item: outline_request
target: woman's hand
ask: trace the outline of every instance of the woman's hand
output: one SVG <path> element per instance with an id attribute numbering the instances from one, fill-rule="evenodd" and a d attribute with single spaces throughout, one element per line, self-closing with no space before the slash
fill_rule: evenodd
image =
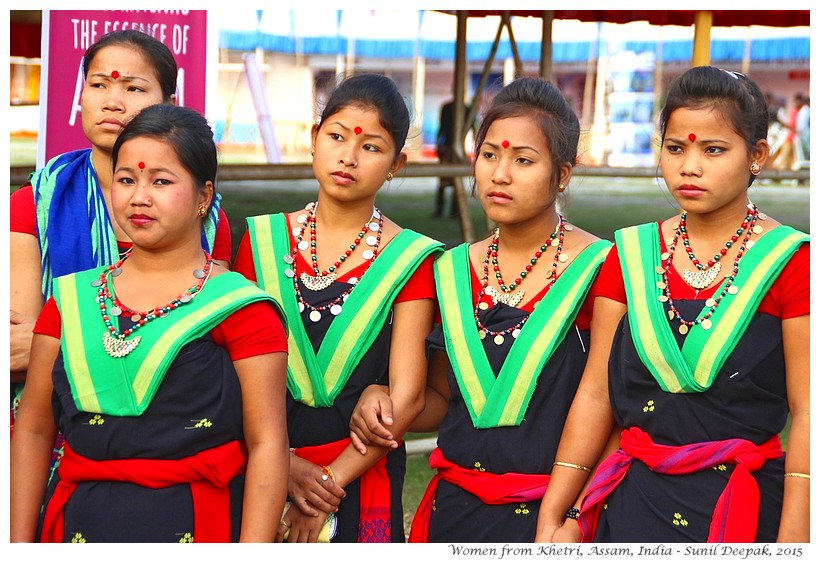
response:
<path id="1" fill-rule="evenodd" d="M 535 541 L 537 543 L 553 543 L 553 537 L 556 531 L 561 525 L 540 525 L 537 527 Z"/>
<path id="2" fill-rule="evenodd" d="M 393 404 L 389 394 L 389 386 L 373 384 L 367 387 L 361 395 L 351 417 L 350 424 L 350 437 L 355 448 L 363 455 L 367 453 L 367 446 L 380 446 L 392 450 L 397 448 L 398 444 L 389 428 L 393 423 Z"/>
<path id="3" fill-rule="evenodd" d="M 10 312 L 10 331 L 9 335 L 10 345 L 10 372 L 21 372 L 20 379 L 24 379 L 26 370 L 27 370 L 35 320 L 34 318 L 20 313 L 12 309 Z"/>
<path id="4" fill-rule="evenodd" d="M 288 483 L 288 493 L 291 500 L 305 516 L 314 517 L 318 516 L 320 512 L 331 513 L 338 511 L 338 506 L 346 494 L 343 488 L 338 485 L 332 478 L 323 479 L 325 475 L 319 466 L 301 458 L 296 455 L 291 455 L 290 472 Z"/>
<path id="5" fill-rule="evenodd" d="M 328 512 L 318 512 L 316 516 L 309 516 L 304 514 L 301 510 L 297 510 L 292 505 L 285 512 L 281 520 L 276 539 L 277 542 L 300 543 L 316 543 L 318 539 L 323 526 L 328 516 Z M 288 536 L 286 541 L 284 537 L 286 532 Z"/>
<path id="6" fill-rule="evenodd" d="M 577 520 L 567 518 L 561 526 L 555 530 L 550 541 L 553 543 L 579 543 L 582 538 L 582 532 Z"/>

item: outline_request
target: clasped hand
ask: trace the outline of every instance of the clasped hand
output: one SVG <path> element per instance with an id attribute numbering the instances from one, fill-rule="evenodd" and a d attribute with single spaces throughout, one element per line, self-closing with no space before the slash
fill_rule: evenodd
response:
<path id="1" fill-rule="evenodd" d="M 334 513 L 338 510 L 338 506 L 346 494 L 343 488 L 332 479 L 323 480 L 324 474 L 321 467 L 295 455 L 291 455 L 290 474 L 288 485 L 289 496 L 294 505 L 298 507 L 304 515 L 314 517 L 319 515 L 319 511 L 326 513 Z"/>
<path id="2" fill-rule="evenodd" d="M 352 414 L 349 426 L 351 441 L 356 450 L 366 455 L 368 445 L 385 447 L 392 451 L 397 448 L 398 444 L 389 428 L 393 423 L 393 404 L 389 394 L 389 387 L 382 385 L 370 385 L 361 394 L 357 405 Z"/>

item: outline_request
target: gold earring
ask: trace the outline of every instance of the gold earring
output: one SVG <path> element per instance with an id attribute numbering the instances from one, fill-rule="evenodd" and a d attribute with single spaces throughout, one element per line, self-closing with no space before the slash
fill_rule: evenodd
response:
<path id="1" fill-rule="evenodd" d="M 751 174 L 757 176 L 761 171 L 761 167 L 759 163 L 755 161 L 751 164 L 750 169 Z"/>
<path id="2" fill-rule="evenodd" d="M 387 180 L 388 182 L 392 181 L 393 177 L 393 175 L 392 171 L 389 171 L 387 174 Z"/>
<path id="3" fill-rule="evenodd" d="M 558 190 L 559 192 L 563 192 L 566 189 L 564 184 L 562 181 L 558 186 Z"/>
<path id="4" fill-rule="evenodd" d="M 312 148 L 311 151 L 311 156 L 314 156 L 315 154 L 315 148 Z"/>
<path id="5" fill-rule="evenodd" d="M 203 206 L 199 208 L 197 214 L 200 217 L 205 217 L 207 213 L 207 208 L 206 208 Z"/>

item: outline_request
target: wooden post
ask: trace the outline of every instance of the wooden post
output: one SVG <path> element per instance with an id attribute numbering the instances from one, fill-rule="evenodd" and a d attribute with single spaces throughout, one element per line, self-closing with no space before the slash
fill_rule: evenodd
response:
<path id="1" fill-rule="evenodd" d="M 542 34 L 540 60 L 540 73 L 541 77 L 548 81 L 555 83 L 553 72 L 552 28 L 554 13 L 552 10 L 544 10 L 541 12 L 542 26 Z"/>
<path id="2" fill-rule="evenodd" d="M 695 29 L 693 45 L 692 67 L 710 65 L 710 40 L 713 15 L 711 11 L 699 11 L 695 13 L 694 24 Z"/>
<path id="3" fill-rule="evenodd" d="M 467 11 L 459 10 L 456 14 L 457 22 L 456 55 L 454 74 L 454 126 L 455 130 L 453 151 L 459 161 L 466 161 L 466 156 L 464 150 L 464 140 L 465 136 L 464 125 L 465 109 L 464 104 L 467 61 L 466 57 Z M 454 179 L 454 199 L 459 215 L 463 241 L 472 242 L 476 239 L 464 187 L 463 177 L 457 175 Z"/>

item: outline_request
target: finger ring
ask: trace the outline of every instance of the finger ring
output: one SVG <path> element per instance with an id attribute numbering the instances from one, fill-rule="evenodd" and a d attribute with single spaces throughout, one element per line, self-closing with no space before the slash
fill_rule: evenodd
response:
<path id="1" fill-rule="evenodd" d="M 322 482 L 326 482 L 328 479 L 328 475 L 324 474 L 322 474 L 321 479 Z"/>

